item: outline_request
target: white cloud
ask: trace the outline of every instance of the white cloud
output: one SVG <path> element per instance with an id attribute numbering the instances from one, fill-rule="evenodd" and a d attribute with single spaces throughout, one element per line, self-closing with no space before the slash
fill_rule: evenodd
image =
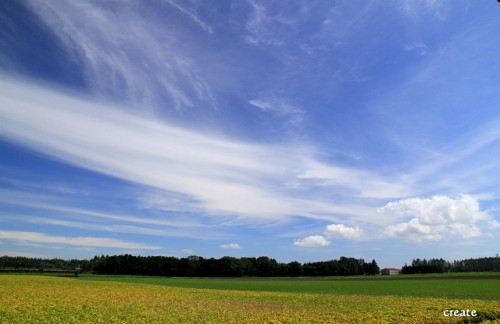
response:
<path id="1" fill-rule="evenodd" d="M 195 254 L 194 250 L 187 248 L 185 249 L 183 249 L 182 252 L 186 254 L 191 256 L 194 255 L 195 255 Z"/>
<path id="2" fill-rule="evenodd" d="M 50 236 L 43 233 L 19 231 L 0 231 L 0 239 L 4 240 L 8 240 L 20 243 L 56 244 L 83 247 L 100 247 L 124 249 L 139 250 L 158 250 L 160 247 L 125 241 L 118 239 L 94 237 L 74 237 Z"/>
<path id="3" fill-rule="evenodd" d="M 338 5 L 327 2 L 323 3 L 317 2 L 312 3 L 309 1 L 296 1 L 287 6 L 283 6 L 279 2 L 269 1 L 257 1 L 249 0 L 250 8 L 248 18 L 245 23 L 246 36 L 244 38 L 249 44 L 259 46 L 269 46 L 273 48 L 273 53 L 278 55 L 280 60 L 287 61 L 291 55 L 287 52 L 283 52 L 283 55 L 279 55 L 281 49 L 286 49 L 291 47 L 302 50 L 307 47 L 309 50 L 314 38 L 309 35 L 314 35 L 310 25 L 305 32 L 303 25 L 315 20 L 319 20 L 326 15 L 330 8 Z M 311 39 L 307 39 L 302 36 L 306 31 Z M 315 26 L 314 32 L 320 27 Z"/>
<path id="4" fill-rule="evenodd" d="M 474 237 L 482 234 L 475 223 L 489 219 L 488 214 L 480 210 L 479 202 L 474 196 L 468 195 L 461 195 L 455 198 L 445 196 L 435 196 L 429 199 L 423 198 L 417 198 L 405 199 L 387 204 L 383 207 L 378 209 L 378 213 L 390 215 L 396 219 L 402 216 L 413 217 L 408 223 L 401 223 L 387 227 L 385 233 L 391 236 L 400 236 L 415 241 L 439 240 L 447 237 L 451 235 L 458 235 L 464 238 Z"/>
<path id="5" fill-rule="evenodd" d="M 450 5 L 453 1 L 443 0 L 424 0 L 420 1 L 404 0 L 400 0 L 398 4 L 398 9 L 404 14 L 411 17 L 416 20 L 418 20 L 423 17 L 428 16 L 440 20 L 446 20 L 450 10 Z"/>
<path id="6" fill-rule="evenodd" d="M 420 55 L 426 55 L 428 52 L 428 48 L 424 43 L 420 42 L 416 42 L 412 43 L 403 45 L 404 50 L 407 51 L 415 51 L 419 52 Z"/>
<path id="7" fill-rule="evenodd" d="M 331 243 L 322 236 L 318 235 L 312 235 L 301 239 L 299 239 L 294 242 L 293 245 L 303 247 L 322 247 L 329 246 L 330 244 Z"/>
<path id="8" fill-rule="evenodd" d="M 117 222 L 131 223 L 138 224 L 155 226 L 156 229 L 163 227 L 188 227 L 192 229 L 205 226 L 193 220 L 179 220 L 172 216 L 167 219 L 149 218 L 142 216 L 138 216 L 126 214 L 116 214 L 87 209 L 78 208 L 65 206 L 66 202 L 55 196 L 44 194 L 38 194 L 25 192 L 17 190 L 0 189 L 0 203 L 9 205 L 13 205 L 51 211 L 53 213 L 68 215 L 84 215 L 87 221 L 91 218 L 98 219 L 102 219 Z"/>
<path id="9" fill-rule="evenodd" d="M 331 224 L 327 225 L 323 233 L 324 236 L 320 235 L 311 235 L 304 238 L 296 240 L 294 243 L 295 246 L 308 247 L 321 247 L 330 245 L 330 241 L 325 238 L 334 238 L 355 239 L 359 238 L 364 232 L 358 227 L 349 227 L 342 224 Z"/>
<path id="10" fill-rule="evenodd" d="M 390 236 L 397 236 L 405 238 L 409 240 L 420 242 L 425 241 L 429 241 L 442 239 L 442 230 L 437 230 L 428 225 L 424 225 L 420 224 L 418 219 L 414 218 L 407 223 L 402 223 L 395 225 L 388 226 L 385 230 L 385 233 Z"/>
<path id="11" fill-rule="evenodd" d="M 230 235 L 223 232 L 218 224 L 214 224 L 194 217 L 187 217 L 174 213 L 162 213 L 158 215 L 154 210 L 152 214 L 157 216 L 148 216 L 150 211 L 128 211 L 124 213 L 101 212 L 97 210 L 80 208 L 82 201 L 74 197 L 70 200 L 52 193 L 32 193 L 19 190 L 0 189 L 0 204 L 8 206 L 17 206 L 29 210 L 36 210 L 36 216 L 32 216 L 28 210 L 23 213 L 16 213 L 0 212 L 0 221 L 11 221 L 34 224 L 46 224 L 60 227 L 73 228 L 89 231 L 96 231 L 110 233 L 120 233 L 152 236 L 197 238 L 202 237 L 207 240 L 214 240 L 229 239 Z M 89 198 L 85 196 L 84 201 Z"/>
<path id="12" fill-rule="evenodd" d="M 253 99 L 248 101 L 249 103 L 250 104 L 256 107 L 261 109 L 263 111 L 271 110 L 273 109 L 273 105 L 272 105 L 268 102 L 263 101 L 255 99 Z"/>
<path id="13" fill-rule="evenodd" d="M 376 175 L 369 171 L 346 167 L 326 164 L 313 160 L 306 161 L 307 167 L 304 172 L 298 175 L 298 179 L 312 180 L 327 186 L 338 187 L 342 187 L 350 190 L 352 195 L 365 198 L 390 198 L 406 196 L 409 192 L 409 185 L 403 179 L 389 179 Z"/>
<path id="14" fill-rule="evenodd" d="M 213 30 L 211 26 L 204 22 L 194 13 L 188 9 L 180 5 L 180 4 L 173 0 L 166 0 L 167 4 L 168 3 L 173 7 L 177 9 L 184 14 L 188 15 L 191 19 L 203 29 L 210 34 L 213 34 Z"/>
<path id="15" fill-rule="evenodd" d="M 179 226 L 167 227 L 157 226 L 151 227 L 120 224 L 106 224 L 98 223 L 73 221 L 69 220 L 46 217 L 34 217 L 26 215 L 21 215 L 17 214 L 11 215 L 6 215 L 0 214 L 0 220 L 7 220 L 35 224 L 43 224 L 62 227 L 75 228 L 82 230 L 89 230 L 116 234 L 117 233 L 140 235 L 167 237 L 181 237 L 198 238 L 202 236 L 206 239 L 217 239 L 219 240 L 226 235 L 217 232 L 213 232 L 209 229 L 203 229 L 197 228 L 193 223 L 193 226 L 186 225 L 185 228 Z M 65 216 L 70 216 L 70 214 L 66 214 Z"/>
<path id="16" fill-rule="evenodd" d="M 288 123 L 294 126 L 298 126 L 302 124 L 304 118 L 302 109 L 285 101 L 286 100 L 270 99 L 263 100 L 261 99 L 253 99 L 248 101 L 248 103 L 260 109 L 265 112 L 271 112 L 275 113 L 279 117 L 286 118 L 287 122 Z"/>
<path id="17" fill-rule="evenodd" d="M 187 197 L 192 197 L 202 202 L 202 209 L 223 213 L 236 210 L 259 215 L 268 208 L 285 212 L 289 207 L 285 204 L 253 186 L 245 174 L 251 173 L 265 175 L 272 174 L 273 168 L 257 160 L 258 155 L 269 155 L 265 148 L 185 130 L 123 112 L 117 109 L 87 103 L 83 101 L 56 96 L 31 89 L 31 100 L 22 103 L 13 98 L 2 97 L 2 118 L 8 126 L 2 134 L 28 146 L 82 167 L 109 174 L 173 192 L 179 191 Z M 41 118 L 45 119 L 43 124 L 35 121 Z M 27 132 L 19 133 L 20 129 L 25 127 Z"/>
<path id="18" fill-rule="evenodd" d="M 468 195 L 461 195 L 455 198 L 437 195 L 430 198 L 413 198 L 400 200 L 396 202 L 390 202 L 383 207 L 378 209 L 379 212 L 402 216 L 416 216 L 423 225 L 442 225 L 452 223 L 474 223 L 480 220 L 486 220 L 487 214 L 480 210 L 479 202 L 474 196 Z"/>
<path id="19" fill-rule="evenodd" d="M 101 105 L 83 98 L 70 97 L 60 92 L 1 78 L 0 83 L 0 116 L 3 126 L 0 130 L 0 136 L 10 141 L 73 165 L 157 189 L 166 197 L 173 194 L 172 199 L 153 199 L 148 201 L 151 206 L 165 205 L 165 209 L 178 210 L 185 206 L 185 211 L 199 211 L 215 215 L 233 215 L 250 220 L 283 220 L 292 216 L 301 216 L 336 221 L 332 214 L 348 214 L 361 216 L 365 213 L 359 207 L 325 202 L 314 198 L 297 198 L 294 194 L 294 189 L 286 186 L 290 179 L 307 180 L 304 176 L 311 165 L 308 161 L 315 161 L 312 147 L 297 145 L 259 145 L 177 127 L 165 122 L 137 115 L 111 105 Z M 342 176 L 341 186 L 359 187 Z M 95 212 L 93 215 L 106 218 L 115 216 Z M 343 170 L 352 175 L 356 171 L 339 168 L 339 174 Z M 352 181 L 357 182 L 360 177 L 353 177 Z"/>
<path id="20" fill-rule="evenodd" d="M 500 222 L 496 221 L 498 220 L 492 219 L 491 219 L 489 223 L 489 224 L 491 227 L 492 228 L 500 228 Z"/>
<path id="21" fill-rule="evenodd" d="M 348 239 L 352 239 L 359 238 L 363 233 L 363 232 L 358 226 L 354 227 L 350 227 L 346 226 L 343 224 L 332 224 L 327 226 L 326 227 L 324 234 L 328 237 L 333 237 L 331 238 L 339 237 Z"/>
<path id="22" fill-rule="evenodd" d="M 196 51 L 184 51 L 176 44 L 176 40 L 188 36 L 182 34 L 182 29 L 177 24 L 174 32 L 172 28 L 165 27 L 169 20 L 151 14 L 146 7 L 132 2 L 125 4 L 119 4 L 119 14 L 113 11 L 113 4 L 105 5 L 99 2 L 82 0 L 77 2 L 67 2 L 56 4 L 51 1 L 28 1 L 27 4 L 64 44 L 66 53 L 73 55 L 73 60 L 82 64 L 83 71 L 88 87 L 96 94 L 106 97 L 121 98 L 138 105 L 145 104 L 164 107 L 166 102 L 176 109 L 193 107 L 198 103 L 203 102 L 205 106 L 213 104 L 212 92 L 204 77 L 198 72 L 200 68 L 195 61 Z M 212 29 L 192 12 L 173 1 L 166 1 L 179 10 L 207 32 L 211 33 Z M 164 4 L 155 3 L 161 10 Z M 146 14 L 149 19 L 143 19 Z"/>
<path id="23" fill-rule="evenodd" d="M 250 44 L 255 45 L 268 45 L 275 46 L 279 47 L 285 44 L 284 40 L 277 35 L 276 30 L 272 28 L 275 23 L 281 24 L 278 20 L 273 17 L 269 16 L 266 7 L 253 1 L 248 1 L 253 10 L 251 15 L 245 26 L 247 31 L 250 34 L 246 37 L 246 41 Z"/>
<path id="24" fill-rule="evenodd" d="M 220 247 L 226 249 L 239 249 L 242 247 L 237 243 L 229 243 L 227 244 L 221 244 Z"/>

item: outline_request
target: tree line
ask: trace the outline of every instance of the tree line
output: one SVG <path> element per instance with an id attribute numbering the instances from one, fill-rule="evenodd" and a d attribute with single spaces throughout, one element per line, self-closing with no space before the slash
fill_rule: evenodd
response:
<path id="1" fill-rule="evenodd" d="M 428 273 L 460 272 L 469 272 L 492 271 L 500 271 L 500 257 L 493 257 L 473 258 L 462 260 L 456 260 L 452 262 L 442 259 L 414 259 L 410 265 L 405 264 L 402 268 L 401 273 L 405 274 Z"/>
<path id="2" fill-rule="evenodd" d="M 336 260 L 302 263 L 295 261 L 287 263 L 281 263 L 272 258 L 264 256 L 258 257 L 246 257 L 238 258 L 226 256 L 218 259 L 195 256 L 180 258 L 169 256 L 135 256 L 128 254 L 121 255 L 100 255 L 88 260 L 70 259 L 72 260 L 18 257 L 4 256 L 0 257 L 0 271 L 51 271 L 62 270 L 101 274 L 139 275 L 193 277 L 237 277 L 246 276 L 271 277 L 288 276 L 292 277 L 303 276 L 329 276 L 372 275 L 379 274 L 380 270 L 375 259 L 370 262 L 350 257 L 342 257 Z M 458 260 L 451 262 L 442 259 L 414 259 L 410 265 L 405 264 L 401 269 L 402 274 L 429 273 L 460 272 L 500 271 L 500 257 L 485 257 L 472 259 Z"/>
<path id="3" fill-rule="evenodd" d="M 7 271 L 34 271 L 67 270 L 103 274 L 167 276 L 192 277 L 234 277 L 249 276 L 268 277 L 289 276 L 293 277 L 304 276 L 361 275 L 372 275 L 379 274 L 379 268 L 375 260 L 366 263 L 363 259 L 357 259 L 349 257 L 342 257 L 338 260 L 334 260 L 304 263 L 304 264 L 294 261 L 287 263 L 279 263 L 275 259 L 264 256 L 258 257 L 246 257 L 238 258 L 226 256 L 218 259 L 193 256 L 182 258 L 163 256 L 134 256 L 129 254 L 108 256 L 96 256 L 89 260 L 82 260 L 44 259 L 6 256 L 0 257 L 0 270 Z"/>

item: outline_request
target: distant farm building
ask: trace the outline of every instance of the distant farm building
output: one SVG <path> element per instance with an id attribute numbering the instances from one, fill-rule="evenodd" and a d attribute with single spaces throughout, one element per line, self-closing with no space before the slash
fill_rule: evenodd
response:
<path id="1" fill-rule="evenodd" d="M 395 268 L 385 268 L 381 270 L 381 274 L 384 275 L 395 275 L 400 274 L 400 271 L 402 270 Z"/>

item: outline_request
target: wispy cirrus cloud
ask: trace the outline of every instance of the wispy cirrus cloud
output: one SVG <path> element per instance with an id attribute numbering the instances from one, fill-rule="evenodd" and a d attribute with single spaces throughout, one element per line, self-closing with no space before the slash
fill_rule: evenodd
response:
<path id="1" fill-rule="evenodd" d="M 245 21 L 245 38 L 246 42 L 252 45 L 263 47 L 271 47 L 283 62 L 288 62 L 293 61 L 295 56 L 304 54 L 308 55 L 314 52 L 318 46 L 313 44 L 317 37 L 316 33 L 321 31 L 322 27 L 322 23 L 327 17 L 330 10 L 338 5 L 337 4 L 305 1 L 296 1 L 284 7 L 280 1 L 267 1 L 249 0 L 248 4 L 250 8 L 248 17 Z M 293 51 L 291 53 L 284 51 L 285 48 Z M 307 34 L 307 38 L 302 36 Z"/>
<path id="2" fill-rule="evenodd" d="M 334 220 L 337 214 L 354 214 L 360 216 L 363 212 L 352 205 L 332 204 L 322 200 L 307 198 L 295 198 L 294 190 L 284 184 L 291 178 L 301 179 L 300 174 L 307 174 L 308 165 L 304 160 L 314 160 L 313 149 L 294 145 L 258 145 L 177 127 L 167 123 L 120 110 L 109 105 L 105 107 L 90 101 L 64 95 L 38 87 L 18 86 L 14 83 L 1 82 L 3 90 L 0 94 L 0 113 L 6 126 L 1 131 L 1 136 L 9 140 L 70 164 L 162 190 L 162 194 L 175 193 L 175 200 L 156 200 L 150 203 L 156 206 L 163 204 L 165 208 L 174 210 L 184 205 L 187 211 L 195 209 L 213 215 L 232 215 L 257 220 L 283 219 L 293 216 L 299 216 Z M 44 123 L 39 123 L 40 118 L 44 118 Z M 31 96 L 25 97 L 27 91 Z"/>
<path id="3" fill-rule="evenodd" d="M 198 25 L 204 30 L 210 34 L 214 34 L 213 28 L 208 24 L 198 17 L 198 15 L 189 9 L 183 6 L 178 2 L 174 0 L 164 0 L 164 1 L 184 14 L 185 14 L 191 18 L 193 22 L 194 22 Z"/>
<path id="4" fill-rule="evenodd" d="M 201 220 L 193 217 L 189 218 L 175 213 L 163 213 L 159 216 L 140 208 L 124 213 L 114 212 L 104 212 L 97 209 L 85 208 L 80 207 L 83 201 L 88 201 L 84 204 L 91 204 L 86 196 L 69 198 L 65 195 L 55 195 L 51 193 L 32 193 L 21 190 L 0 189 L 0 204 L 22 209 L 25 213 L 0 212 L 0 222 L 14 222 L 28 224 L 35 224 L 70 229 L 77 229 L 87 232 L 98 232 L 116 234 L 127 234 L 162 237 L 196 239 L 202 237 L 207 240 L 218 240 L 232 237 L 222 231 L 219 225 L 210 223 L 202 223 Z"/>
<path id="5" fill-rule="evenodd" d="M 70 200 L 57 196 L 45 194 L 27 192 L 20 190 L 14 190 L 0 189 L 0 203 L 7 205 L 11 205 L 25 207 L 33 209 L 49 211 L 48 212 L 69 215 L 77 215 L 82 216 L 88 219 L 91 218 L 118 222 L 168 227 L 170 226 L 196 228 L 205 226 L 193 220 L 181 220 L 173 218 L 172 216 L 167 219 L 149 218 L 142 216 L 105 212 L 77 207 L 72 206 L 72 203 L 78 205 L 78 200 Z"/>
<path id="6" fill-rule="evenodd" d="M 145 225 L 140 226 L 136 225 L 124 224 L 118 221 L 106 223 L 93 222 L 89 220 L 83 221 L 68 220 L 68 214 L 63 218 L 55 218 L 47 216 L 34 216 L 15 214 L 0 214 L 0 222 L 9 221 L 28 224 L 46 225 L 67 228 L 79 229 L 81 231 L 88 231 L 117 234 L 128 234 L 148 236 L 169 237 L 178 237 L 195 239 L 201 236 L 207 240 L 221 239 L 226 236 L 224 233 L 218 232 L 208 229 L 200 229 L 195 226 L 191 227 L 184 227 L 177 225 L 173 227 L 165 227 L 157 226 L 153 227 Z"/>
<path id="7" fill-rule="evenodd" d="M 260 109 L 261 111 L 271 113 L 279 117 L 284 118 L 287 124 L 291 125 L 296 127 L 301 125 L 304 119 L 304 111 L 300 108 L 294 105 L 290 104 L 283 100 L 275 99 L 268 99 L 264 100 L 260 99 L 252 99 L 248 100 L 249 104 Z"/>
<path id="8" fill-rule="evenodd" d="M 382 176 L 378 176 L 367 170 L 358 169 L 342 166 L 325 164 L 318 161 L 311 160 L 306 162 L 307 166 L 306 171 L 297 177 L 301 179 L 315 181 L 326 186 L 346 188 L 351 191 L 350 195 L 369 198 L 380 198 L 403 197 L 409 194 L 412 190 L 410 186 L 406 183 L 404 178 L 396 179 L 397 177 L 388 178 Z"/>
<path id="9" fill-rule="evenodd" d="M 88 237 L 76 237 L 54 236 L 47 235 L 43 233 L 20 231 L 0 231 L 0 240 L 7 240 L 22 243 L 55 244 L 65 246 L 94 247 L 103 247 L 120 249 L 143 250 L 159 250 L 160 247 L 140 243 L 130 242 L 112 238 Z"/>
<path id="10" fill-rule="evenodd" d="M 104 106 L 86 99 L 66 95 L 56 91 L 2 79 L 0 94 L 0 115 L 5 126 L 0 130 L 0 135 L 8 140 L 73 165 L 157 189 L 142 195 L 141 201 L 145 207 L 175 211 L 201 212 L 213 215 L 241 217 L 247 220 L 282 220 L 296 216 L 326 220 L 330 222 L 342 223 L 342 217 L 346 216 L 372 223 L 387 222 L 389 218 L 381 219 L 374 211 L 382 199 L 412 197 L 417 191 L 415 185 L 425 186 L 419 182 L 431 175 L 434 171 L 393 174 L 389 177 L 363 169 L 329 164 L 316 159 L 313 146 L 291 144 L 271 145 L 256 144 L 177 127 L 169 123 L 121 110 L 110 105 Z M 467 155 L 498 140 L 498 132 L 488 131 L 477 136 L 481 141 L 466 149 Z M 333 204 L 319 197 L 334 193 L 343 199 L 343 203 Z M 428 165 L 444 163 L 442 158 Z M 289 186 L 290 181 L 296 182 L 297 186 Z"/>
<path id="11" fill-rule="evenodd" d="M 91 1 L 69 2 L 57 4 L 50 1 L 27 1 L 28 5 L 46 24 L 64 45 L 63 50 L 79 63 L 85 77 L 85 82 L 94 94 L 106 98 L 151 108 L 167 102 L 177 110 L 193 107 L 201 103 L 206 107 L 212 105 L 214 100 L 211 89 L 199 71 L 193 51 L 188 53 L 180 48 L 177 40 L 179 35 L 164 27 L 165 19 L 160 13 L 169 14 L 160 2 L 155 5 L 157 10 L 129 2 L 123 5 L 115 3 L 98 3 Z M 199 20 L 197 16 L 174 1 L 166 1 L 167 7 L 173 7 L 192 18 L 194 22 L 208 32 L 212 32 L 211 27 Z M 109 14 L 116 10 L 120 14 Z M 147 15 L 150 19 L 142 19 Z"/>
<path id="12" fill-rule="evenodd" d="M 321 161 L 315 155 L 316 147 L 287 143 L 278 145 L 253 143 L 179 127 L 167 122 L 119 109 L 111 105 L 103 105 L 84 98 L 69 96 L 57 90 L 22 83 L 22 87 L 16 80 L 1 78 L 0 83 L 0 117 L 4 126 L 0 130 L 0 135 L 7 140 L 72 165 L 108 175 L 143 186 L 138 197 L 139 207 L 172 212 L 184 212 L 200 215 L 221 217 L 242 223 L 287 221 L 295 217 L 311 218 L 337 224 L 348 223 L 359 226 L 364 224 L 389 225 L 397 221 L 387 213 L 376 213 L 376 208 L 389 199 L 400 199 L 424 194 L 442 179 L 448 178 L 437 165 L 455 165 L 461 159 L 445 162 L 449 158 L 436 156 L 436 160 L 426 166 L 424 172 L 417 169 L 388 176 L 361 168 L 347 167 Z M 139 225 L 158 226 L 197 227 L 196 222 L 183 225 L 181 219 L 165 220 L 90 211 L 80 211 L 45 197 L 40 199 L 25 199 L 24 205 L 35 200 L 35 208 L 48 208 L 120 222 L 132 222 Z M 492 129 L 477 133 L 476 139 L 461 148 L 449 148 L 449 156 L 456 150 L 464 150 L 463 159 L 497 142 L 499 134 Z M 4 199 L 7 204 L 16 201 L 16 193 L 8 193 L 14 200 Z M 327 197 L 337 197 L 337 202 L 330 202 Z M 467 165 L 459 167 L 456 171 L 464 170 Z M 122 226 L 121 232 L 128 230 Z"/>
<path id="13" fill-rule="evenodd" d="M 280 19 L 276 17 L 269 16 L 266 6 L 255 1 L 249 1 L 250 6 L 253 10 L 249 20 L 246 23 L 246 29 L 249 33 L 246 39 L 248 43 L 256 45 L 266 45 L 281 46 L 285 44 L 284 40 L 279 38 L 275 33 L 274 29 L 269 27 L 276 22 L 280 23 Z"/>
<path id="14" fill-rule="evenodd" d="M 412 43 L 411 43 L 403 45 L 403 48 L 404 50 L 409 52 L 414 51 L 418 52 L 420 55 L 424 55 L 428 54 L 428 46 L 421 42 L 414 42 Z"/>
<path id="15" fill-rule="evenodd" d="M 435 19 L 444 20 L 446 19 L 452 7 L 452 2 L 447 0 L 427 0 L 421 1 L 401 0 L 397 2 L 397 8 L 404 14 L 411 17 L 415 20 L 421 19 L 422 16 L 429 16 Z"/>

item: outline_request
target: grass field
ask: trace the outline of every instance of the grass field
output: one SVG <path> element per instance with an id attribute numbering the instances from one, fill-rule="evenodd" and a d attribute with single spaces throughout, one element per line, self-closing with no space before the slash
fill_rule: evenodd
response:
<path id="1" fill-rule="evenodd" d="M 172 278 L 83 275 L 77 278 L 36 275 L 13 275 L 1 274 L 0 279 L 0 323 L 7 323 L 458 323 L 482 321 L 500 323 L 500 280 L 486 277 L 452 279 L 445 277 L 415 277 L 408 280 L 357 278 L 346 280 L 340 278 L 308 279 L 224 279 Z M 475 317 L 447 317 L 442 314 L 445 309 L 476 310 L 479 315 Z"/>
<path id="2" fill-rule="evenodd" d="M 481 273 L 461 279 L 460 276 L 441 276 L 423 275 L 407 276 L 347 277 L 311 278 L 300 278 L 296 279 L 286 278 L 273 279 L 249 278 L 222 279 L 214 278 L 170 278 L 152 277 L 83 275 L 80 280 L 92 280 L 130 282 L 157 285 L 163 285 L 182 288 L 199 288 L 225 290 L 307 293 L 369 295 L 387 295 L 421 297 L 434 297 L 491 300 L 500 300 L 500 277 Z"/>

